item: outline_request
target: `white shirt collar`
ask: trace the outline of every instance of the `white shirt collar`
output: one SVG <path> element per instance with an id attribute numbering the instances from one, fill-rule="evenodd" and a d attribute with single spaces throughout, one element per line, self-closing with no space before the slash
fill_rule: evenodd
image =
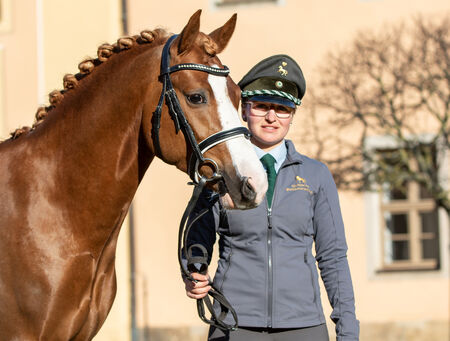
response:
<path id="1" fill-rule="evenodd" d="M 274 157 L 276 161 L 274 166 L 277 173 L 278 171 L 285 160 L 287 155 L 287 150 L 286 145 L 284 139 L 282 143 L 278 146 L 270 151 L 269 153 Z M 264 151 L 258 147 L 254 145 L 253 146 L 258 157 L 260 160 L 267 152 Z"/>

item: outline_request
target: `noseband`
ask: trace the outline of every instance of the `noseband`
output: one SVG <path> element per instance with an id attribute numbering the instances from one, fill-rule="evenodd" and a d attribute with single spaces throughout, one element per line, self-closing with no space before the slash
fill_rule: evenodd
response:
<path id="1" fill-rule="evenodd" d="M 200 195 L 208 181 L 216 181 L 222 179 L 217 163 L 213 160 L 202 156 L 205 152 L 216 145 L 236 137 L 243 136 L 250 139 L 250 133 L 246 127 L 237 127 L 227 130 L 220 131 L 211 135 L 198 144 L 191 127 L 186 118 L 180 104 L 170 78 L 171 73 L 184 70 L 196 70 L 219 76 L 227 77 L 230 71 L 226 66 L 219 68 L 201 64 L 187 63 L 170 66 L 170 47 L 177 35 L 173 35 L 168 40 L 163 48 L 161 60 L 161 69 L 159 79 L 163 85 L 158 105 L 153 114 L 152 123 L 152 132 L 156 156 L 162 157 L 162 153 L 159 138 L 160 121 L 164 99 L 169 109 L 169 113 L 175 125 L 176 133 L 181 130 L 192 148 L 192 153 L 188 165 L 188 173 L 194 184 L 194 191 L 181 219 L 178 237 L 178 260 L 183 276 L 191 281 L 195 281 L 191 276 L 189 270 L 183 263 L 183 254 L 190 269 L 189 264 L 200 263 L 202 267 L 200 272 L 204 273 L 207 269 L 207 254 L 205 248 L 199 244 L 192 245 L 187 249 L 187 238 L 191 226 L 210 210 L 204 209 L 188 221 Z M 211 287 L 206 297 L 197 300 L 197 308 L 200 318 L 205 322 L 220 329 L 233 330 L 237 328 L 238 322 L 236 312 L 221 292 L 214 287 L 213 283 L 210 283 Z M 199 168 L 206 164 L 212 167 L 213 175 L 208 178 L 199 174 Z M 210 295 L 220 306 L 221 311 L 219 316 L 215 311 L 209 297 Z M 203 257 L 192 257 L 192 248 L 200 248 L 203 252 Z M 230 325 L 223 321 L 229 312 L 236 323 Z M 212 315 L 211 319 L 206 318 L 204 304 Z"/>
<path id="2" fill-rule="evenodd" d="M 153 114 L 152 122 L 153 136 L 156 156 L 162 157 L 161 148 L 159 138 L 159 134 L 161 115 L 164 99 L 169 109 L 169 113 L 175 125 L 176 134 L 181 130 L 192 148 L 192 153 L 188 165 L 188 173 L 193 182 L 197 183 L 200 176 L 199 169 L 202 165 L 209 164 L 213 169 L 213 175 L 206 181 L 217 180 L 221 178 L 217 163 L 214 160 L 203 157 L 203 153 L 214 146 L 233 138 L 241 136 L 250 137 L 250 133 L 246 127 L 237 127 L 215 133 L 199 143 L 198 143 L 182 109 L 170 78 L 170 74 L 178 71 L 187 70 L 194 70 L 204 72 L 218 76 L 228 77 L 229 71 L 228 67 L 219 68 L 201 64 L 190 63 L 178 64 L 170 67 L 170 48 L 177 35 L 173 35 L 167 41 L 163 49 L 161 59 L 161 66 L 159 79 L 162 83 L 163 87 L 157 107 Z"/>

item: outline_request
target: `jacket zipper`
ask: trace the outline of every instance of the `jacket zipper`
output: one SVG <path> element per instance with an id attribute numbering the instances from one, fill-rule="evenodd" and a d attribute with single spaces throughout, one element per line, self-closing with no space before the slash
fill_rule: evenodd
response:
<path id="1" fill-rule="evenodd" d="M 272 214 L 272 208 L 268 207 L 267 215 L 268 219 L 268 233 L 267 237 L 268 255 L 268 296 L 267 294 L 268 300 L 268 306 L 267 325 L 268 329 L 272 327 L 272 311 L 273 289 L 273 280 L 272 257 L 272 217 L 271 212 Z"/>
<path id="2" fill-rule="evenodd" d="M 276 190 L 276 186 L 279 173 L 283 167 L 283 164 L 279 170 L 275 181 L 271 207 L 267 207 L 268 229 L 267 239 L 268 253 L 268 296 L 267 294 L 268 300 L 268 306 L 267 327 L 272 329 L 273 313 L 273 259 L 272 236 L 272 231 L 273 227 L 272 220 L 272 208 L 275 201 Z M 266 199 L 267 206 L 268 206 L 267 197 Z"/>

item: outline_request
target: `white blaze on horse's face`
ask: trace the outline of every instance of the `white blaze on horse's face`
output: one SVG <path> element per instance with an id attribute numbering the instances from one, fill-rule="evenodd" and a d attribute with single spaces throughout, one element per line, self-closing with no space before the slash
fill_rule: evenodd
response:
<path id="1" fill-rule="evenodd" d="M 258 206 L 263 199 L 268 186 L 266 173 L 261 163 L 258 158 L 251 142 L 244 137 L 240 136 L 229 140 L 225 142 L 232 159 L 232 162 L 238 176 L 244 177 L 248 177 L 256 192 L 256 197 L 255 201 Z M 233 128 L 242 126 L 238 113 L 231 100 L 228 93 L 227 82 L 227 78 L 210 74 L 208 77 L 208 81 L 212 89 L 217 105 L 217 109 L 223 130 L 227 130 Z"/>

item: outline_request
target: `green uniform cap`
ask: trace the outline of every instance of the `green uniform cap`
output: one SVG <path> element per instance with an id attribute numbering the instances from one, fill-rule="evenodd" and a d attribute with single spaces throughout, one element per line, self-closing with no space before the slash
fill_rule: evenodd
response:
<path id="1" fill-rule="evenodd" d="M 242 98 L 248 98 L 257 97 L 259 101 L 264 97 L 270 97 L 272 102 L 275 98 L 280 98 L 280 104 L 286 104 L 286 99 L 296 105 L 300 105 L 302 97 L 304 96 L 306 88 L 305 80 L 301 69 L 297 63 L 290 57 L 286 55 L 274 55 L 263 60 L 256 64 L 242 79 L 238 84 L 242 90 L 241 94 Z"/>

